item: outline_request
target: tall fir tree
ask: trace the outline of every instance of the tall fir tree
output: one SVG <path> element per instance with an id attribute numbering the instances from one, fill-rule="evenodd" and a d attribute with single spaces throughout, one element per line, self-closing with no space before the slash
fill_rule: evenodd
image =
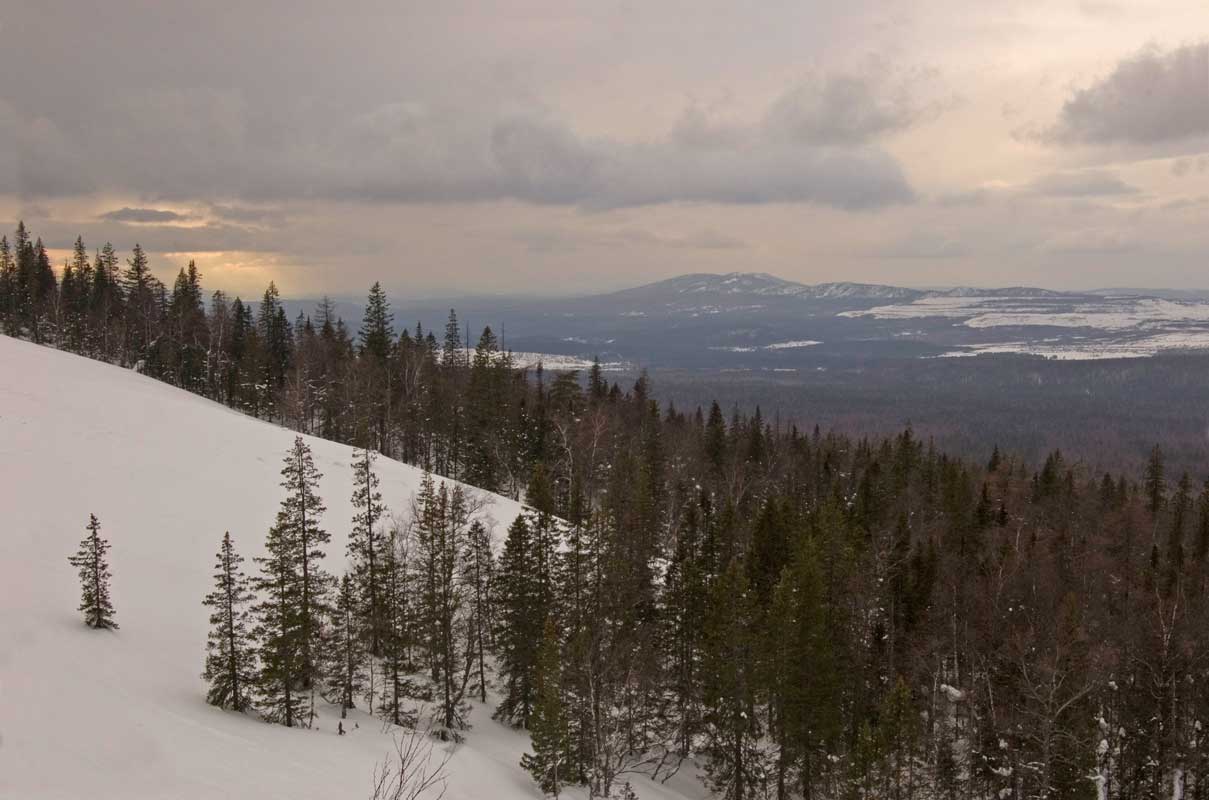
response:
<path id="1" fill-rule="evenodd" d="M 464 571 L 469 589 L 470 623 L 470 647 L 476 679 L 473 688 L 482 703 L 487 703 L 487 655 L 494 647 L 493 629 L 494 617 L 493 597 L 495 577 L 495 567 L 492 549 L 491 534 L 481 520 L 475 520 L 467 534 Z"/>
<path id="2" fill-rule="evenodd" d="M 414 724 L 414 717 L 404 710 L 404 700 L 416 692 L 410 673 L 414 666 L 412 655 L 415 640 L 410 599 L 412 588 L 408 573 L 406 538 L 397 528 L 392 528 L 384 542 L 382 575 L 383 627 L 381 640 L 383 651 L 381 666 L 383 680 L 378 701 L 378 713 L 395 725 Z"/>
<path id="3" fill-rule="evenodd" d="M 546 619 L 534 673 L 535 699 L 529 727 L 533 752 L 523 754 L 520 765 L 532 775 L 545 795 L 559 797 L 563 786 L 568 780 L 568 766 L 571 761 L 568 728 L 562 695 L 560 642 L 554 620 Z"/>
<path id="4" fill-rule="evenodd" d="M 544 468 L 538 465 L 526 496 L 533 508 L 518 516 L 510 527 L 500 560 L 497 591 L 499 668 L 504 685 L 504 697 L 496 712 L 497 718 L 527 728 L 535 699 L 534 673 L 541 641 L 543 621 L 556 613 L 556 574 L 558 570 L 558 555 L 562 540 L 561 526 L 554 514 L 554 500 Z"/>
<path id="5" fill-rule="evenodd" d="M 413 513 L 417 566 L 422 576 L 420 596 L 420 620 L 426 642 L 434 696 L 438 704 L 436 711 L 442 738 L 459 738 L 457 731 L 467 726 L 464 698 L 472 667 L 467 651 L 469 627 L 467 600 L 468 585 L 463 574 L 465 546 L 469 517 L 464 490 L 458 485 L 451 491 L 444 482 L 437 488 L 431 474 L 425 474 Z"/>
<path id="6" fill-rule="evenodd" d="M 330 541 L 330 535 L 319 526 L 319 518 L 325 509 L 316 491 L 321 475 L 315 467 L 310 449 L 299 435 L 284 459 L 281 486 L 288 492 L 266 541 L 267 556 L 256 559 L 262 570 L 254 585 L 263 598 L 257 606 L 257 638 L 260 643 L 261 674 L 258 687 L 267 717 L 291 727 L 297 724 L 311 726 L 314 715 L 313 696 L 321 675 L 318 660 L 322 647 L 322 622 L 332 578 L 319 565 L 325 554 L 321 547 Z"/>
<path id="7" fill-rule="evenodd" d="M 393 318 L 387 298 L 379 283 L 375 282 L 370 289 L 362 324 L 358 334 L 362 353 L 367 354 L 381 364 L 385 364 L 390 353 L 394 337 Z"/>
<path id="8" fill-rule="evenodd" d="M 83 612 L 86 625 L 95 629 L 118 629 L 110 594 L 110 583 L 111 575 L 106 554 L 110 547 L 109 542 L 100 536 L 100 523 L 95 515 L 91 514 L 87 528 L 88 534 L 82 539 L 75 555 L 69 557 L 69 563 L 77 568 L 81 584 L 81 602 L 78 610 Z"/>
<path id="9" fill-rule="evenodd" d="M 317 656 L 321 622 L 332 580 L 320 564 L 326 555 L 322 547 L 330 542 L 330 534 L 319 526 L 320 517 L 326 510 L 317 492 L 322 475 L 314 465 L 312 452 L 300 435 L 283 461 L 281 487 L 288 492 L 277 515 L 276 527 L 281 530 L 287 546 L 292 547 L 298 574 L 297 610 L 300 641 L 301 673 L 301 687 L 312 688 L 318 676 Z"/>
<path id="10" fill-rule="evenodd" d="M 534 700 L 533 673 L 540 636 L 540 612 L 534 577 L 534 548 L 532 531 L 525 515 L 518 515 L 509 528 L 499 565 L 497 602 L 499 609 L 497 640 L 500 676 L 503 682 L 504 696 L 494 715 L 499 719 L 521 727 L 527 727 Z"/>
<path id="11" fill-rule="evenodd" d="M 145 361 L 149 354 L 148 349 L 155 337 L 156 313 L 156 286 L 158 282 L 150 270 L 148 259 L 140 245 L 136 243 L 127 267 L 121 278 L 123 293 L 125 300 L 125 364 L 135 364 Z"/>
<path id="12" fill-rule="evenodd" d="M 221 541 L 214 573 L 215 588 L 203 599 L 203 605 L 211 609 L 209 621 L 211 628 L 208 638 L 203 679 L 208 682 L 207 703 L 241 712 L 251 708 L 251 698 L 256 679 L 255 649 L 249 635 L 249 604 L 252 598 L 248 579 L 241 566 L 244 559 L 236 553 L 229 531 Z"/>
<path id="13" fill-rule="evenodd" d="M 743 565 L 734 559 L 711 587 L 704 631 L 702 666 L 702 686 L 705 709 L 703 753 L 709 758 L 706 767 L 707 783 L 714 793 L 725 800 L 747 800 L 759 797 L 762 790 L 761 779 L 766 773 L 759 744 L 764 733 L 759 718 L 754 712 L 756 704 L 755 644 L 751 622 L 750 594 Z"/>
<path id="14" fill-rule="evenodd" d="M 266 556 L 254 558 L 260 566 L 260 574 L 252 581 L 259 598 L 253 609 L 256 622 L 253 633 L 258 645 L 259 667 L 256 684 L 257 704 L 266 720 L 292 727 L 308 723 L 311 712 L 304 686 L 307 669 L 304 663 L 301 618 L 301 569 L 298 548 L 290 530 L 279 522 L 270 529 L 266 542 Z"/>
<path id="15" fill-rule="evenodd" d="M 330 616 L 330 624 L 324 634 L 323 678 L 325 690 L 324 698 L 340 706 L 342 719 L 346 717 L 348 710 L 355 708 L 355 699 L 364 690 L 366 661 L 365 638 L 356 587 L 350 574 L 346 572 L 341 578 Z"/>
<path id="16" fill-rule="evenodd" d="M 17 287 L 16 266 L 8 239 L 6 235 L 0 237 L 0 332 L 12 335 L 17 335 Z"/>
<path id="17" fill-rule="evenodd" d="M 368 449 L 360 449 L 353 452 L 354 489 L 351 500 L 354 510 L 353 523 L 347 544 L 348 556 L 353 566 L 355 583 L 359 594 L 359 602 L 366 620 L 365 630 L 368 636 L 370 652 L 376 657 L 383 656 L 383 601 L 382 592 L 383 546 L 380 522 L 385 512 L 379 490 L 379 478 L 374 471 L 375 453 Z"/>
<path id="18" fill-rule="evenodd" d="M 1144 482 L 1147 501 L 1147 507 L 1151 514 L 1157 514 L 1162 508 L 1166 499 L 1166 486 L 1164 460 L 1163 454 L 1159 446 L 1155 445 L 1151 452 L 1146 468 Z"/>
<path id="19" fill-rule="evenodd" d="M 291 328 L 279 298 L 279 291 L 271 281 L 261 300 L 256 325 L 261 347 L 261 390 L 265 395 L 261 404 L 267 409 L 271 404 L 272 394 L 284 387 L 291 364 L 293 341 Z"/>
<path id="20" fill-rule="evenodd" d="M 442 347 L 442 365 L 451 369 L 466 367 L 467 356 L 465 347 L 463 343 L 461 330 L 455 310 L 451 309 L 447 320 Z"/>

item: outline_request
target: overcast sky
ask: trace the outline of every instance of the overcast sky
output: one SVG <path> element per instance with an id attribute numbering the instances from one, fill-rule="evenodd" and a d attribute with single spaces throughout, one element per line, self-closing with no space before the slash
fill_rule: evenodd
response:
<path id="1" fill-rule="evenodd" d="M 209 286 L 256 294 L 273 278 L 288 296 L 359 295 L 376 279 L 398 298 L 453 292 L 561 293 L 617 288 L 686 272 L 764 271 L 804 282 L 855 280 L 920 286 L 1033 284 L 1059 288 L 1126 286 L 1209 287 L 1209 7 L 1204 0 L 849 0 L 839 3 L 804 0 L 481 0 L 312 3 L 11 0 L 0 4 L 0 219 L 22 219 L 54 249 L 66 248 L 81 233 L 91 248 L 110 240 L 123 253 L 141 241 L 162 275 L 195 257 Z"/>

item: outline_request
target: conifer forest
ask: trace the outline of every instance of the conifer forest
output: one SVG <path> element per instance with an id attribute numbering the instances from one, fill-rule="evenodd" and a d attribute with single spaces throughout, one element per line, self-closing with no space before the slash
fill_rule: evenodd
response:
<path id="1" fill-rule="evenodd" d="M 879 439 L 794 424 L 710 402 L 680 408 L 661 401 L 647 374 L 520 368 L 490 327 L 469 335 L 452 309 L 444 330 L 428 330 L 395 316 L 379 283 L 369 288 L 364 319 L 351 327 L 325 302 L 291 320 L 274 284 L 254 299 L 207 290 L 192 263 L 169 286 L 155 277 L 145 251 L 76 245 L 66 264 L 52 264 L 43 243 L 23 224 L 0 242 L 0 321 L 4 334 L 126 368 L 299 434 L 289 451 L 263 454 L 281 469 L 273 526 L 255 531 L 237 518 L 213 533 L 213 560 L 195 565 L 213 587 L 195 606 L 211 632 L 197 647 L 206 703 L 273 724 L 310 729 L 319 707 L 368 712 L 391 729 L 424 729 L 440 744 L 460 745 L 497 721 L 529 737 L 521 767 L 538 796 L 625 797 L 636 775 L 662 782 L 696 771 L 709 795 L 727 800 L 1209 798 L 1209 474 L 1171 473 L 1158 446 L 1144 455 L 1145 470 L 1097 473 L 1059 451 L 1034 464 L 996 446 L 976 460 L 946 454 L 908 428 Z M 101 508 L 78 508 L 80 549 L 70 560 L 83 586 L 79 611 L 90 628 L 118 630 L 123 573 L 104 560 L 124 542 Z M 328 512 L 307 436 L 351 445 L 351 519 Z M 394 497 L 378 480 L 386 459 L 425 471 L 415 495 Z M 495 531 L 484 511 L 488 492 L 522 502 L 524 511 Z M 344 552 L 330 545 L 335 528 L 348 536 Z M 487 703 L 494 721 L 471 712 Z"/>

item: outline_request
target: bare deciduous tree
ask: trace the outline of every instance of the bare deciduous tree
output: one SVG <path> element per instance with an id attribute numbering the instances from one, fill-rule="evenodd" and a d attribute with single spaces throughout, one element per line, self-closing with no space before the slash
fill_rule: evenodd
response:
<path id="1" fill-rule="evenodd" d="M 434 752 L 434 742 L 423 730 L 411 729 L 393 737 L 393 751 L 374 771 L 370 800 L 417 800 L 423 796 L 427 800 L 441 800 L 447 789 L 447 766 L 452 756 L 451 751 L 444 751 L 438 758 Z"/>

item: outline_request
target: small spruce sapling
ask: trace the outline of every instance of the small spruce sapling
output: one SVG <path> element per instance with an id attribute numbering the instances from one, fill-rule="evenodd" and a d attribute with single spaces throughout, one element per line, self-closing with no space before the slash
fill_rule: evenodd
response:
<path id="1" fill-rule="evenodd" d="M 117 629 L 109 585 L 111 574 L 105 553 L 110 549 L 109 543 L 99 535 L 100 523 L 95 515 L 90 514 L 90 520 L 87 527 L 88 533 L 82 540 L 76 554 L 68 558 L 70 564 L 78 569 L 82 589 L 79 610 L 84 613 L 85 624 L 95 629 Z"/>

